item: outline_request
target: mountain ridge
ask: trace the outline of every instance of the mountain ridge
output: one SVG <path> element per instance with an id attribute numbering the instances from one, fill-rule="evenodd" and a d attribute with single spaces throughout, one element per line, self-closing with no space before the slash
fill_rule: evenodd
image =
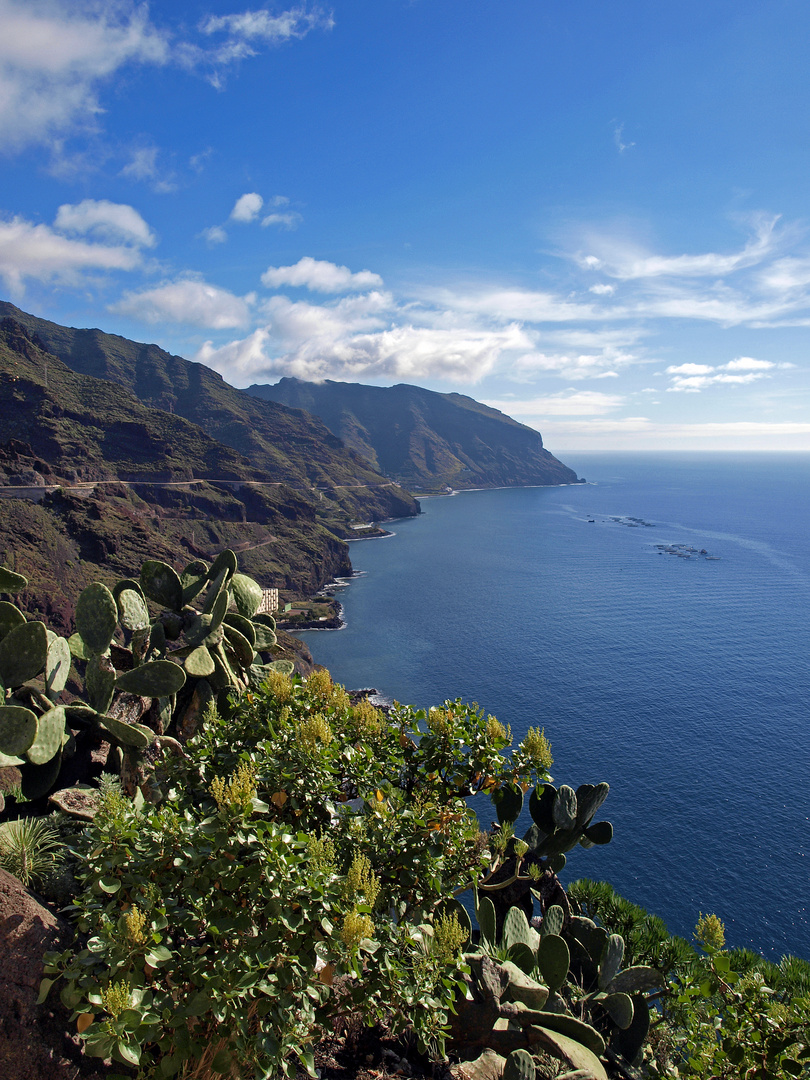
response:
<path id="1" fill-rule="evenodd" d="M 322 419 L 328 429 L 383 473 L 410 489 L 425 493 L 446 488 L 550 485 L 580 482 L 575 473 L 544 448 L 541 434 L 496 409 L 458 393 L 443 394 L 405 383 L 387 387 L 329 381 L 314 383 L 284 377 L 276 384 L 252 384 L 246 393 L 310 412 Z"/>

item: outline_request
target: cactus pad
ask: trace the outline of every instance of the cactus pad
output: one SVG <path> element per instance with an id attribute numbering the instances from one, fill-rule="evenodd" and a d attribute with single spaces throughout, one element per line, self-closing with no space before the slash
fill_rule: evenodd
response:
<path id="1" fill-rule="evenodd" d="M 529 1029 L 531 1042 L 535 1045 L 540 1045 L 546 1052 L 564 1062 L 574 1070 L 574 1074 L 592 1078 L 592 1080 L 608 1080 L 607 1074 L 597 1054 L 577 1040 L 543 1026 L 534 1026 Z"/>
<path id="2" fill-rule="evenodd" d="M 150 626 L 150 618 L 148 610 L 140 589 L 124 588 L 116 592 L 116 597 L 120 621 L 123 627 L 132 631 L 143 630 Z"/>
<path id="3" fill-rule="evenodd" d="M 507 961 L 502 964 L 509 976 L 509 982 L 504 995 L 511 1001 L 521 1002 L 533 1010 L 541 1010 L 549 997 L 549 992 L 548 988 L 531 977 L 512 962 Z"/>
<path id="4" fill-rule="evenodd" d="M 523 805 L 523 791 L 517 784 L 504 784 L 492 793 L 491 797 L 496 810 L 499 823 L 512 823 L 517 820 Z"/>
<path id="5" fill-rule="evenodd" d="M 577 824 L 581 827 L 587 826 L 607 797 L 609 790 L 609 786 L 605 781 L 597 785 L 581 785 L 576 792 L 578 809 L 577 816 Z"/>
<path id="6" fill-rule="evenodd" d="M 535 1067 L 533 1059 L 527 1050 L 521 1048 L 510 1053 L 506 1060 L 503 1073 L 503 1080 L 535 1080 Z"/>
<path id="7" fill-rule="evenodd" d="M 46 665 L 48 650 L 48 639 L 45 625 L 40 622 L 27 622 L 14 627 L 0 642 L 0 679 L 5 687 L 15 687 L 40 674 Z"/>
<path id="8" fill-rule="evenodd" d="M 550 783 L 534 788 L 530 797 L 529 808 L 532 819 L 536 826 L 545 834 L 553 832 L 555 828 L 553 813 L 554 804 L 557 797 L 557 789 Z"/>
<path id="9" fill-rule="evenodd" d="M 140 574 L 140 585 L 147 597 L 163 607 L 177 611 L 181 610 L 183 605 L 183 588 L 179 577 L 172 567 L 158 560 L 149 560 L 143 563 Z"/>
<path id="10" fill-rule="evenodd" d="M 13 628 L 26 622 L 26 619 L 22 612 L 13 604 L 7 601 L 0 601 L 0 639 L 4 638 Z"/>
<path id="11" fill-rule="evenodd" d="M 0 751 L 3 755 L 17 757 L 27 751 L 34 741 L 37 731 L 37 716 L 29 709 L 19 706 L 0 706 Z"/>
<path id="12" fill-rule="evenodd" d="M 590 845 L 603 845 L 609 843 L 613 837 L 613 825 L 608 821 L 601 821 L 584 828 L 583 835 Z M 585 846 L 584 840 L 579 842 Z"/>
<path id="13" fill-rule="evenodd" d="M 618 992 L 609 994 L 600 1002 L 618 1028 L 623 1030 L 629 1028 L 633 1021 L 634 1011 L 633 1000 L 625 993 Z"/>
<path id="14" fill-rule="evenodd" d="M 567 978 L 570 961 L 570 953 L 566 941 L 558 935 L 549 934 L 542 938 L 537 951 L 537 964 L 540 973 L 550 990 L 555 991 L 561 988 Z"/>
<path id="15" fill-rule="evenodd" d="M 112 701 L 115 688 L 115 671 L 109 658 L 95 655 L 88 660 L 85 672 L 85 686 L 91 706 L 100 713 L 106 712 Z"/>
<path id="16" fill-rule="evenodd" d="M 552 934 L 560 935 L 564 924 L 565 914 L 562 907 L 558 905 L 551 905 L 545 912 L 541 926 L 540 931 L 542 937 Z"/>
<path id="17" fill-rule="evenodd" d="M 255 647 L 256 635 L 256 629 L 254 624 L 250 619 L 233 612 L 227 612 L 223 620 L 223 624 L 230 626 L 237 630 L 242 636 L 246 638 L 252 647 Z"/>
<path id="18" fill-rule="evenodd" d="M 647 966 L 640 965 L 630 967 L 618 973 L 608 985 L 606 989 L 611 992 L 621 992 L 631 994 L 664 988 L 665 982 L 663 974 L 654 968 Z"/>
<path id="19" fill-rule="evenodd" d="M 508 951 L 508 957 L 511 962 L 527 975 L 532 975 L 536 967 L 536 955 L 534 950 L 524 942 L 520 941 L 511 946 Z"/>
<path id="20" fill-rule="evenodd" d="M 258 651 L 266 651 L 272 648 L 277 642 L 277 637 L 275 631 L 263 623 L 254 620 L 252 623 L 254 630 L 254 648 Z"/>
<path id="21" fill-rule="evenodd" d="M 605 989 L 613 980 L 620 970 L 624 955 L 625 944 L 623 939 L 620 935 L 614 934 L 609 937 L 599 968 L 598 984 L 600 989 Z"/>
<path id="22" fill-rule="evenodd" d="M 26 756 L 33 765 L 43 765 L 53 759 L 56 755 L 61 753 L 66 725 L 66 717 L 63 707 L 56 707 L 49 710 L 37 719 L 36 735 L 31 745 L 26 752 Z"/>
<path id="23" fill-rule="evenodd" d="M 519 942 L 525 943 L 530 949 L 534 943 L 531 930 L 525 914 L 521 908 L 512 905 L 508 911 L 504 923 L 502 933 L 502 944 L 507 949 Z"/>
<path id="24" fill-rule="evenodd" d="M 117 688 L 126 692 L 145 697 L 158 697 L 172 695 L 182 688 L 186 680 L 185 673 L 181 667 L 169 660 L 157 660 L 140 666 L 118 676 L 115 684 Z"/>
<path id="25" fill-rule="evenodd" d="M 149 746 L 155 737 L 154 732 L 139 724 L 131 724 L 109 716 L 102 717 L 103 728 L 112 736 L 114 741 L 122 745 L 136 749 L 144 749 Z"/>
<path id="26" fill-rule="evenodd" d="M 25 588 L 28 583 L 28 579 L 23 576 L 12 571 L 4 566 L 0 566 L 0 593 L 16 594 Z"/>
<path id="27" fill-rule="evenodd" d="M 488 896 L 479 897 L 476 913 L 477 920 L 481 931 L 482 942 L 490 946 L 494 946 L 496 939 L 496 914 L 493 902 Z"/>
<path id="28" fill-rule="evenodd" d="M 214 672 L 214 661 L 208 649 L 204 645 L 196 648 L 184 659 L 184 666 L 189 676 L 200 678 L 205 678 Z"/>
<path id="29" fill-rule="evenodd" d="M 261 604 L 263 597 L 261 586 L 254 579 L 242 574 L 234 573 L 229 584 L 237 611 L 241 615 L 249 619 L 255 615 Z"/>
<path id="30" fill-rule="evenodd" d="M 97 654 L 105 653 L 109 647 L 118 622 L 118 610 L 115 599 L 109 589 L 103 584 L 96 582 L 86 587 L 82 592 L 77 602 L 75 616 L 76 629 L 90 653 Z"/>
<path id="31" fill-rule="evenodd" d="M 45 671 L 46 689 L 49 695 L 57 695 L 64 689 L 68 679 L 72 660 L 68 641 L 64 638 L 56 636 L 49 643 Z"/>
<path id="32" fill-rule="evenodd" d="M 577 798 L 573 789 L 567 785 L 561 785 L 554 802 L 552 814 L 555 827 L 564 830 L 569 830 L 575 825 L 577 816 Z"/>

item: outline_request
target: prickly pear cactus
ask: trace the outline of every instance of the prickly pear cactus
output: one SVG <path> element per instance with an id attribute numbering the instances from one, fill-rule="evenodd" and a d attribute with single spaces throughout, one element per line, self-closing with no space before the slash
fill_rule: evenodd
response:
<path id="1" fill-rule="evenodd" d="M 149 798 L 160 798 L 145 751 L 160 738 L 186 740 L 197 729 L 204 704 L 217 694 L 261 683 L 271 671 L 292 672 L 292 662 L 266 662 L 266 653 L 277 643 L 273 617 L 256 614 L 262 598 L 262 588 L 248 576 L 237 573 L 237 557 L 232 551 L 223 551 L 210 566 L 197 559 L 180 573 L 157 559 L 145 562 L 137 579 L 120 580 L 112 590 L 98 582 L 84 589 L 76 603 L 76 631 L 68 641 L 50 632 L 41 621 L 29 621 L 11 601 L 0 600 L 0 767 L 12 764 L 21 767 L 23 792 L 31 799 L 45 794 L 56 784 L 63 754 L 72 753 L 72 732 L 90 732 L 121 748 L 128 776 L 150 783 Z M 83 681 L 86 701 L 65 707 L 58 701 L 67 684 L 72 663 Z M 13 594 L 29 585 L 26 578 L 0 566 L 0 592 Z"/>

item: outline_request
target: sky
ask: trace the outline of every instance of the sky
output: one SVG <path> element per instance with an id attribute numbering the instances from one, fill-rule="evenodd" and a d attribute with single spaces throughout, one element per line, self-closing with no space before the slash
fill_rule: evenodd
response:
<path id="1" fill-rule="evenodd" d="M 810 3 L 797 0 L 362 0 L 244 6 L 244 1 L 0 0 L 0 295 L 39 317 L 149 342 L 214 368 L 235 386 L 275 382 L 282 376 L 390 385 L 403 382 L 471 395 L 538 429 L 552 453 L 628 450 L 810 450 L 810 63 Z"/>

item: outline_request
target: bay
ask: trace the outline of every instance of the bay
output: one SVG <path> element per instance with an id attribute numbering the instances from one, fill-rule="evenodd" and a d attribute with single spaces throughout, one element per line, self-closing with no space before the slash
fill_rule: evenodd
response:
<path id="1" fill-rule="evenodd" d="M 664 918 L 671 931 L 690 937 L 700 912 L 715 912 L 725 921 L 729 945 L 751 947 L 774 959 L 787 952 L 810 959 L 808 828 L 810 824 L 810 661 L 807 616 L 810 598 L 810 455 L 716 455 L 567 456 L 565 461 L 590 481 L 584 486 L 487 490 L 423 500 L 421 517 L 391 523 L 392 537 L 351 545 L 356 576 L 341 594 L 347 627 L 340 631 L 303 634 L 318 661 L 348 687 L 375 686 L 385 698 L 426 706 L 457 697 L 476 702 L 510 726 L 517 741 L 530 726 L 543 726 L 552 743 L 556 783 L 610 782 L 611 792 L 602 813 L 614 823 L 614 841 L 605 848 L 572 851 L 564 876 L 607 879 L 624 895 Z"/>

